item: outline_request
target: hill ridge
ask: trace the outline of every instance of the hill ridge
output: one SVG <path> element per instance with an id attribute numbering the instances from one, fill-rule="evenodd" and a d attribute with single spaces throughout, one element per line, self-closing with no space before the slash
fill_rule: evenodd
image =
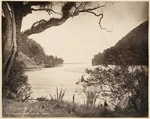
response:
<path id="1" fill-rule="evenodd" d="M 148 65 L 148 21 L 147 21 L 145 22 L 144 22 L 132 30 L 120 40 L 113 46 L 105 50 L 104 51 L 103 53 L 99 53 L 93 57 L 95 58 L 92 59 L 92 63 L 93 65 L 106 64 L 110 64 L 123 65 L 121 64 L 130 65 Z"/>

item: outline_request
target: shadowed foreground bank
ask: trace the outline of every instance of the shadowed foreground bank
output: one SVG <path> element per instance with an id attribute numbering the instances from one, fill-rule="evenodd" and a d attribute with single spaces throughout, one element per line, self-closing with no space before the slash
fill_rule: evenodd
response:
<path id="1" fill-rule="evenodd" d="M 143 115 L 141 115 L 138 113 L 128 112 L 130 111 L 124 110 L 123 112 L 119 112 L 106 110 L 106 108 L 99 106 L 94 106 L 88 107 L 85 105 L 79 105 L 75 103 L 71 102 L 67 102 L 63 101 L 59 102 L 56 100 L 39 101 L 35 102 L 25 102 L 25 103 L 13 101 L 14 100 L 4 99 L 3 100 L 2 110 L 3 112 L 3 117 L 147 117 L 147 114 Z"/>

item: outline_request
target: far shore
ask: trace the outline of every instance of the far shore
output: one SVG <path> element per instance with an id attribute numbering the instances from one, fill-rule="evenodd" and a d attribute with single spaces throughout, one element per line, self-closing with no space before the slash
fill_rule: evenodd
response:
<path id="1" fill-rule="evenodd" d="M 40 65 L 28 66 L 23 70 L 25 71 L 29 71 L 40 70 L 44 68 L 52 68 L 62 66 L 64 64 L 60 64 L 56 66 L 52 66 Z"/>

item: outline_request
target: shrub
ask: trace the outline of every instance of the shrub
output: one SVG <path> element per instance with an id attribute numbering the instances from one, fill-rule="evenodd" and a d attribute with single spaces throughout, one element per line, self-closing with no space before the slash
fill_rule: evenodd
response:
<path id="1" fill-rule="evenodd" d="M 62 86 L 60 90 L 59 90 L 57 86 L 56 91 L 56 99 L 59 103 L 60 102 L 62 101 L 65 94 L 66 89 L 65 91 L 63 88 Z"/>
<path id="2" fill-rule="evenodd" d="M 148 113 L 148 72 L 146 71 L 145 70 L 143 66 L 108 66 L 104 67 L 100 67 L 93 69 L 95 70 L 90 70 L 86 69 L 87 76 L 84 79 L 83 77 L 79 80 L 78 84 L 81 84 L 83 89 L 82 88 L 83 93 L 85 93 L 89 91 L 94 91 L 95 95 L 97 92 L 98 97 L 96 98 L 101 98 L 108 99 L 107 101 L 114 106 L 117 106 L 119 101 L 126 95 L 128 95 L 129 99 L 129 101 L 126 107 L 124 107 L 124 109 L 126 108 L 130 111 L 129 112 L 139 113 L 141 115 L 146 116 Z"/>
<path id="3" fill-rule="evenodd" d="M 25 74 L 24 76 L 24 63 L 22 61 L 18 61 L 18 60 L 19 59 L 15 58 L 12 65 L 8 78 L 8 80 L 7 81 L 3 80 L 2 89 L 2 94 L 3 98 L 14 99 L 18 101 L 23 101 L 27 100 L 30 96 L 31 92 L 30 93 L 31 87 L 28 83 L 28 78 Z"/>

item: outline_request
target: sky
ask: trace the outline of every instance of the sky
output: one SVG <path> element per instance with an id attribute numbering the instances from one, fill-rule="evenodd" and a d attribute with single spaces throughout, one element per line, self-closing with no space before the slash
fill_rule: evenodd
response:
<path id="1" fill-rule="evenodd" d="M 106 6 L 103 10 L 104 17 L 102 20 L 101 25 L 106 28 L 110 30 L 112 30 L 112 32 L 108 32 L 104 30 L 101 30 L 98 24 L 99 20 L 100 19 L 96 17 L 91 14 L 81 14 L 75 17 L 69 19 L 63 24 L 59 26 L 50 28 L 41 33 L 32 35 L 28 37 L 39 43 L 43 47 L 46 54 L 48 55 L 52 55 L 63 58 L 65 63 L 72 62 L 72 63 L 79 62 L 91 62 L 92 59 L 94 55 L 100 52 L 102 52 L 106 49 L 110 47 L 115 45 L 118 41 L 133 29 L 145 21 L 148 20 L 148 3 L 146 2 L 108 2 Z M 44 19 L 48 20 L 49 19 L 49 15 L 45 12 L 32 12 L 34 13 L 27 15 L 29 16 L 24 17 L 22 25 L 22 31 L 23 31 L 31 27 L 31 26 L 34 22 L 44 18 Z"/>

